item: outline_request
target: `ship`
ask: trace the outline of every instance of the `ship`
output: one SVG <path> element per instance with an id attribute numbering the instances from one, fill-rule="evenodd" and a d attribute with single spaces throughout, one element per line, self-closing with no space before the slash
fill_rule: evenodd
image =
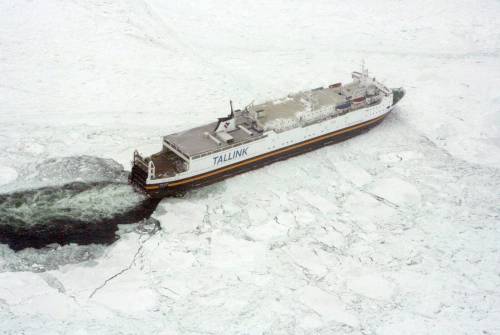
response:
<path id="1" fill-rule="evenodd" d="M 234 110 L 230 101 L 230 114 L 212 123 L 164 136 L 161 151 L 146 157 L 135 151 L 129 181 L 135 188 L 153 198 L 182 195 L 188 190 L 210 184 L 241 173 L 331 144 L 345 140 L 368 130 L 383 121 L 405 94 L 404 88 L 388 88 L 369 74 L 367 69 L 363 65 L 360 71 L 352 71 L 352 81 L 344 84 L 339 82 L 289 95 L 283 98 L 256 104 L 252 103 L 242 109 Z"/>

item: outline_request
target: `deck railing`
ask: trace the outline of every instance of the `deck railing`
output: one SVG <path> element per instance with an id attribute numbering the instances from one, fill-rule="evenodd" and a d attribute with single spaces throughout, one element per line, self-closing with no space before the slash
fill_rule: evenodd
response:
<path id="1" fill-rule="evenodd" d="M 155 166 L 152 160 L 148 162 L 148 179 L 154 179 L 155 177 Z"/>
<path id="2" fill-rule="evenodd" d="M 136 149 L 134 153 L 133 165 L 139 167 L 146 172 L 147 172 L 148 176 L 147 179 L 154 179 L 155 177 L 155 166 L 152 160 L 147 160 L 142 157 Z"/>

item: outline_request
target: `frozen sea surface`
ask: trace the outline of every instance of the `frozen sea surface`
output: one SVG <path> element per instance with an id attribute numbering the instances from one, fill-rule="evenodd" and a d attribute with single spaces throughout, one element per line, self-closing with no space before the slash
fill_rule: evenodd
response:
<path id="1" fill-rule="evenodd" d="M 362 1 L 219 1 L 207 3 L 150 1 L 79 1 L 7 2 L 0 3 L 0 76 L 0 192 L 9 193 L 85 181 L 123 180 L 110 159 L 96 174 L 77 161 L 69 163 L 71 174 L 59 176 L 65 157 L 107 157 L 127 167 L 134 148 L 150 153 L 159 148 L 161 135 L 208 122 L 226 114 L 229 97 L 238 105 L 284 96 L 290 92 L 346 80 L 363 58 L 376 77 L 391 87 L 404 86 L 408 92 L 397 109 L 382 124 L 362 136 L 188 193 L 184 198 L 163 200 L 152 215 L 162 227 L 158 231 L 149 224 L 119 227 L 120 238 L 110 246 L 70 244 L 15 252 L 3 244 L 0 248 L 0 316 L 2 333 L 224 334 L 500 334 L 500 246 L 500 97 L 499 2 L 437 1 L 406 2 L 387 0 L 370 3 Z M 126 192 L 117 194 L 117 204 L 131 200 Z"/>

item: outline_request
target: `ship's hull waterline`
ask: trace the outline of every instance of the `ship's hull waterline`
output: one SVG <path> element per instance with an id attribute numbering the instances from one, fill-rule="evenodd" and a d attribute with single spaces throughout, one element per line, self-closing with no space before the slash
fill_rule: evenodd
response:
<path id="1" fill-rule="evenodd" d="M 301 154 L 332 144 L 343 141 L 367 131 L 371 128 L 379 124 L 391 112 L 388 112 L 371 120 L 326 134 L 270 152 L 214 170 L 198 175 L 168 183 L 149 185 L 140 182 L 137 176 L 138 170 L 133 168 L 130 178 L 130 182 L 135 185 L 142 191 L 154 198 L 160 198 L 180 195 L 191 189 L 208 185 L 238 174 L 259 168 L 275 162 L 280 161 Z"/>

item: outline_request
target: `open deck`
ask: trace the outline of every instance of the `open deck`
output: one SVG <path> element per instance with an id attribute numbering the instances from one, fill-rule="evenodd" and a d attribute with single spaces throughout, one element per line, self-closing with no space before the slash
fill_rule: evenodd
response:
<path id="1" fill-rule="evenodd" d="M 214 130 L 217 124 L 217 122 L 210 123 L 210 124 L 194 128 L 181 132 L 168 135 L 164 137 L 164 141 L 175 149 L 189 158 L 195 158 L 199 156 L 221 150 L 247 142 L 250 142 L 262 136 L 261 132 L 253 128 L 252 127 L 251 123 L 247 122 L 247 118 L 239 115 L 236 115 L 236 124 L 246 127 L 251 133 L 251 135 L 239 128 L 228 133 L 233 139 L 233 143 L 225 143 L 221 140 L 221 144 L 219 144 L 206 135 L 209 134 L 215 137 Z"/>
<path id="2" fill-rule="evenodd" d="M 155 177 L 170 177 L 176 174 L 185 170 L 184 161 L 174 153 L 170 151 L 162 151 L 152 155 L 150 158 L 154 165 L 155 169 Z"/>
<path id="3" fill-rule="evenodd" d="M 186 160 L 193 159 L 209 154 L 253 141 L 263 136 L 263 130 L 274 130 L 278 131 L 297 126 L 306 112 L 320 111 L 325 107 L 333 106 L 335 107 L 358 97 L 365 96 L 366 87 L 356 80 L 344 86 L 337 85 L 333 87 L 319 88 L 307 91 L 299 92 L 278 100 L 268 101 L 261 104 L 252 105 L 243 111 L 234 111 L 236 129 L 229 131 L 222 131 L 214 132 L 219 122 L 214 122 L 209 124 L 184 131 L 168 135 L 163 138 L 164 145 L 175 152 Z M 284 122 L 286 127 L 282 126 Z"/>
<path id="4" fill-rule="evenodd" d="M 354 82 L 338 88 L 320 88 L 289 95 L 283 99 L 268 101 L 251 107 L 254 112 L 263 111 L 263 116 L 258 119 L 259 123 L 265 128 L 272 128 L 272 123 L 278 120 L 297 119 L 297 113 L 305 111 L 310 111 L 320 109 L 323 107 L 345 103 L 350 98 L 355 98 L 358 94 L 359 83 Z"/>

